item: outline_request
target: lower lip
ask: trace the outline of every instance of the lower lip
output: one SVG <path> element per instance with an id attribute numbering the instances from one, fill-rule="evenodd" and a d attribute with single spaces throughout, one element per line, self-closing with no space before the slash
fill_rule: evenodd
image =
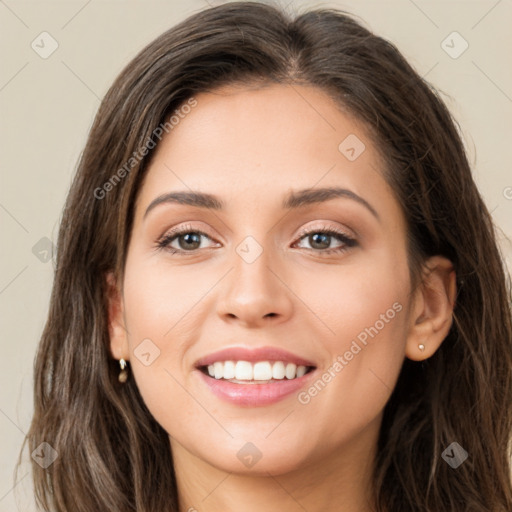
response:
<path id="1" fill-rule="evenodd" d="M 226 380 L 213 378 L 207 375 L 200 370 L 197 370 L 203 380 L 214 394 L 220 398 L 233 404 L 243 406 L 265 406 L 279 401 L 292 394 L 302 388 L 310 379 L 315 370 L 313 370 L 299 378 L 291 379 L 284 379 L 276 382 L 265 384 L 238 384 L 230 382 Z"/>

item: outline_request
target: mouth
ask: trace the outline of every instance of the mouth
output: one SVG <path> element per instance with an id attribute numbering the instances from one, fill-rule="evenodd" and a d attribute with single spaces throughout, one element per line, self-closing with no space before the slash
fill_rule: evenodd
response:
<path id="1" fill-rule="evenodd" d="M 220 399 L 235 406 L 254 407 L 268 406 L 292 396 L 311 383 L 318 365 L 305 358 L 274 346 L 252 348 L 240 347 L 229 347 L 201 358 L 195 364 L 195 370 L 208 390 Z"/>
<path id="2" fill-rule="evenodd" d="M 257 347 L 242 347 L 229 347 L 206 356 L 196 361 L 195 368 L 199 370 L 205 375 L 213 379 L 233 382 L 239 384 L 265 384 L 290 380 L 298 379 L 314 370 L 316 366 L 312 361 L 275 346 Z"/>
<path id="3" fill-rule="evenodd" d="M 316 369 L 316 367 L 311 365 L 298 365 L 292 362 L 282 361 L 258 361 L 254 363 L 242 360 L 229 360 L 225 361 L 217 361 L 211 364 L 199 366 L 198 369 L 205 375 L 213 379 L 231 382 L 235 384 L 250 385 L 258 385 L 276 383 L 284 381 L 295 380 L 300 378 Z"/>

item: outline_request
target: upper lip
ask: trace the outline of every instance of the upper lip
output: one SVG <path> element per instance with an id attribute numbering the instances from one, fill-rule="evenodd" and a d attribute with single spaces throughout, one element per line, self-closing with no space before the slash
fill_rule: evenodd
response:
<path id="1" fill-rule="evenodd" d="M 299 365 L 314 367 L 314 363 L 306 359 L 280 348 L 268 346 L 266 347 L 253 348 L 239 347 L 230 347 L 210 354 L 201 358 L 195 363 L 195 367 L 198 368 L 210 365 L 216 362 L 220 362 L 232 360 L 237 361 L 257 362 L 262 361 L 276 361 L 289 362 Z"/>

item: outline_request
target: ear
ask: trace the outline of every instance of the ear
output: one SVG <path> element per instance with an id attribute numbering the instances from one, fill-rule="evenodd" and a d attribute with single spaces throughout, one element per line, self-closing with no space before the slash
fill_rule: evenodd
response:
<path id="1" fill-rule="evenodd" d="M 107 286 L 108 316 L 108 320 L 110 343 L 110 352 L 113 358 L 118 360 L 122 358 L 127 361 L 129 360 L 129 348 L 127 330 L 125 325 L 123 300 L 121 291 L 113 272 L 110 272 L 105 275 Z"/>
<path id="2" fill-rule="evenodd" d="M 427 359 L 433 355 L 447 336 L 453 321 L 453 312 L 456 295 L 456 277 L 452 262 L 443 256 L 432 256 L 426 263 L 426 270 L 418 289 L 414 291 L 414 304 L 411 315 L 406 347 L 406 357 L 412 360 L 419 361 Z M 423 350 L 419 349 L 420 344 L 424 346 Z"/>

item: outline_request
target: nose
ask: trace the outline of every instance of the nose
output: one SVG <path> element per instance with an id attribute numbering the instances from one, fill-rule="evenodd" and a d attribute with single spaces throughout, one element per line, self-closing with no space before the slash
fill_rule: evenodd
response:
<path id="1" fill-rule="evenodd" d="M 287 321 L 293 312 L 293 296 L 288 277 L 277 257 L 272 255 L 270 250 L 264 249 L 257 259 L 251 262 L 245 259 L 235 252 L 232 262 L 232 269 L 223 281 L 217 307 L 217 314 L 226 322 L 237 322 L 249 327 L 256 327 L 266 325 L 270 322 L 277 324 Z"/>

